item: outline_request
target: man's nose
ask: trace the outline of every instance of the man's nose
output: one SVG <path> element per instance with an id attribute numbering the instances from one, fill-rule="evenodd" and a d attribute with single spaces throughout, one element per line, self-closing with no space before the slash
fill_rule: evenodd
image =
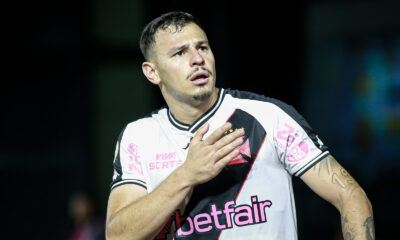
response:
<path id="1" fill-rule="evenodd" d="M 199 65 L 203 65 L 204 63 L 204 59 L 202 55 L 196 50 L 198 49 L 194 49 L 191 54 L 191 66 Z"/>

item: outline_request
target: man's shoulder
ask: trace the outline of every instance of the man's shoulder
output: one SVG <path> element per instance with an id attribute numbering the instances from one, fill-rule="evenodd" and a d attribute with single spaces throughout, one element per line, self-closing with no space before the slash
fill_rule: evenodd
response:
<path id="1" fill-rule="evenodd" d="M 289 105 L 282 101 L 278 99 L 260 94 L 248 91 L 240 90 L 225 89 L 225 93 L 230 95 L 234 98 L 240 100 L 253 100 L 254 102 L 267 103 L 275 108 L 276 107 L 286 109 Z"/>
<path id="2" fill-rule="evenodd" d="M 159 109 L 158 109 L 143 117 L 128 123 L 124 129 L 124 132 L 144 133 L 148 133 L 153 131 L 160 127 L 160 118 L 162 118 L 166 113 L 166 108 L 164 107 Z"/>
<path id="3" fill-rule="evenodd" d="M 304 126 L 308 126 L 308 124 L 305 120 L 303 116 L 297 111 L 295 107 L 280 100 L 275 98 L 269 97 L 259 94 L 247 91 L 233 90 L 227 90 L 226 93 L 231 94 L 233 98 L 239 99 L 238 101 L 244 100 L 246 101 L 250 100 L 252 102 L 245 102 L 244 104 L 240 104 L 240 102 L 236 102 L 239 104 L 235 104 L 243 107 L 243 109 L 248 110 L 251 114 L 264 117 L 272 117 L 281 119 L 285 119 L 289 118 L 293 119 L 301 125 Z"/>

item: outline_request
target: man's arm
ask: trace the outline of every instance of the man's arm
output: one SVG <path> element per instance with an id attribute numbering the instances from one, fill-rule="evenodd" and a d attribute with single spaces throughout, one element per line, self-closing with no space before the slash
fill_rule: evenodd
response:
<path id="1" fill-rule="evenodd" d="M 375 239 L 375 233 L 373 217 L 372 206 L 365 193 L 359 185 L 345 169 L 330 155 L 318 163 L 311 169 L 302 175 L 301 178 L 315 193 L 335 206 L 339 211 L 341 215 L 341 221 L 344 240 L 368 240 Z"/>
<path id="2" fill-rule="evenodd" d="M 164 225 L 173 212 L 182 202 L 189 193 L 193 186 L 206 182 L 217 176 L 224 166 L 239 154 L 239 150 L 233 150 L 243 142 L 241 136 L 245 133 L 241 130 L 236 131 L 222 138 L 221 137 L 225 132 L 231 128 L 231 124 L 227 123 L 216 130 L 208 137 L 203 141 L 203 137 L 208 130 L 208 124 L 199 129 L 191 141 L 185 163 L 179 167 L 155 189 L 147 195 L 147 191 L 142 187 L 130 184 L 117 187 L 110 194 L 107 212 L 106 235 L 107 239 L 150 239 L 154 238 Z"/>

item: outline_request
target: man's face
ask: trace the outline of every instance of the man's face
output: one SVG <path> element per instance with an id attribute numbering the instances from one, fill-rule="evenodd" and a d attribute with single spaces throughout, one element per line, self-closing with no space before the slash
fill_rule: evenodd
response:
<path id="1" fill-rule="evenodd" d="M 180 101 L 191 101 L 200 102 L 206 99 L 213 93 L 215 86 L 215 62 L 213 54 L 209 45 L 207 37 L 200 27 L 190 22 L 179 31 L 172 27 L 165 30 L 159 30 L 156 34 L 155 39 L 155 43 L 153 51 L 158 74 L 161 80 L 160 86 L 164 97 L 172 97 Z"/>

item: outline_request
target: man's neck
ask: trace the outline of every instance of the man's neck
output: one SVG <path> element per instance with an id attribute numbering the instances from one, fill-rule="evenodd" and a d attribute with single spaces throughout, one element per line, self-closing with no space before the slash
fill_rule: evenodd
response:
<path id="1" fill-rule="evenodd" d="M 185 102 L 181 102 L 175 99 L 165 99 L 170 110 L 174 117 L 179 121 L 186 124 L 192 124 L 213 106 L 218 98 L 219 89 L 215 87 L 214 91 L 209 98 L 203 101 L 198 104 L 190 104 Z"/>

